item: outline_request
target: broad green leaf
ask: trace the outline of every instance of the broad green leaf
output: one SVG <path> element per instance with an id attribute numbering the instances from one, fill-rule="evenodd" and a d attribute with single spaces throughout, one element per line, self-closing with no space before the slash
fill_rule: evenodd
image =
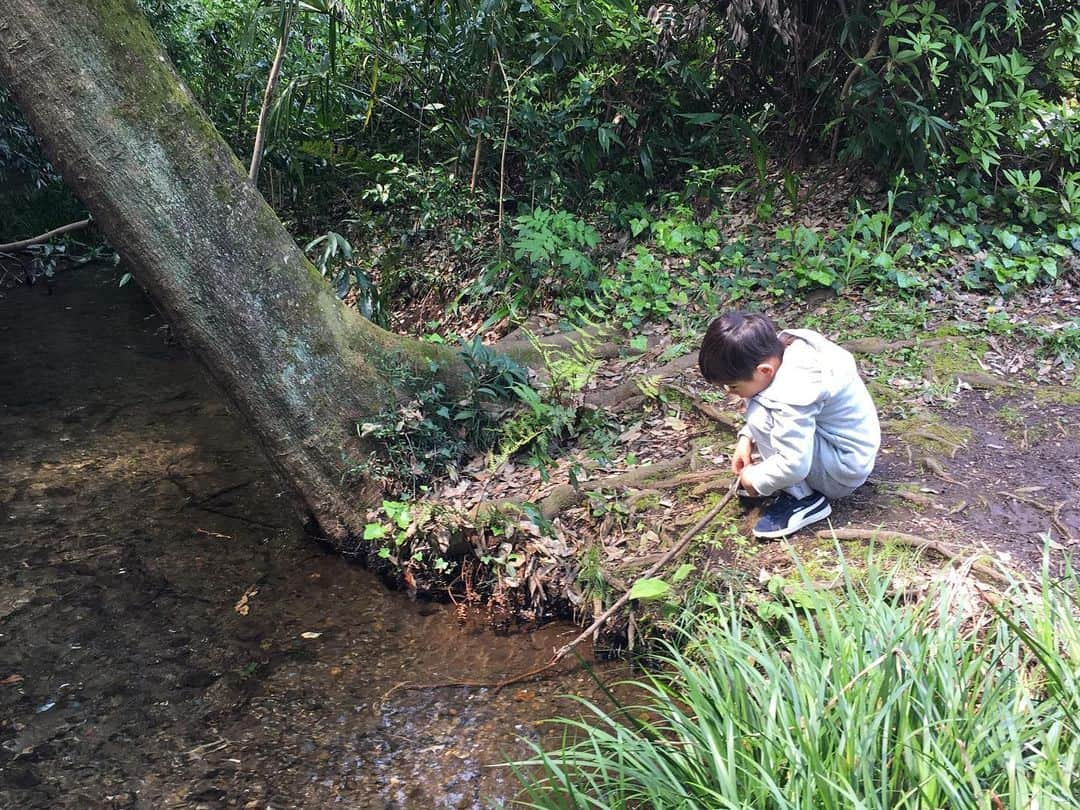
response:
<path id="1" fill-rule="evenodd" d="M 664 596 L 669 593 L 671 589 L 669 584 L 665 580 L 658 578 L 644 578 L 635 582 L 630 591 L 628 598 L 644 600 L 656 599 Z"/>

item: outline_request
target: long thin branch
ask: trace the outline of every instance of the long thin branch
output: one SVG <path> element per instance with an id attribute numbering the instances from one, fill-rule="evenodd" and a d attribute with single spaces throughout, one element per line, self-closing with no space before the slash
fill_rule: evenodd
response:
<path id="1" fill-rule="evenodd" d="M 268 79 L 260 112 L 253 151 L 249 171 L 249 179 L 257 183 L 266 136 L 266 126 L 274 93 L 287 47 L 291 29 L 292 17 L 292 8 L 286 8 L 284 12 L 284 18 L 282 31 L 278 46 Z"/>
<path id="2" fill-rule="evenodd" d="M 638 579 L 649 579 L 670 562 L 685 552 L 693 538 L 709 525 L 735 495 L 738 479 L 732 481 L 725 496 L 693 526 L 685 532 L 667 553 L 645 572 Z M 606 621 L 628 601 L 633 588 L 630 588 L 603 613 L 584 631 L 572 641 L 558 650 L 553 657 L 548 666 L 554 665 L 584 640 L 600 629 Z"/>
<path id="3" fill-rule="evenodd" d="M 876 56 L 881 46 L 884 32 L 884 25 L 880 25 L 867 52 L 862 59 L 853 66 L 846 79 L 839 96 L 839 111 L 842 115 L 846 101 L 854 82 L 860 71 L 867 63 Z M 833 132 L 833 136 L 830 151 L 830 161 L 835 161 L 837 152 L 840 132 L 842 122 L 838 120 Z"/>
<path id="4" fill-rule="evenodd" d="M 499 248 L 502 248 L 503 238 L 504 198 L 505 176 L 505 165 L 511 116 L 513 87 L 509 81 L 502 62 L 499 50 L 495 49 L 496 61 L 503 80 L 506 91 L 506 111 L 503 138 L 501 147 L 498 204 L 497 239 Z"/>
<path id="5" fill-rule="evenodd" d="M 11 252 L 18 251 L 31 246 L 48 241 L 58 236 L 88 227 L 92 222 L 91 217 L 83 220 L 65 225 L 51 230 L 38 236 L 6 244 L 0 244 L 0 252 Z"/>

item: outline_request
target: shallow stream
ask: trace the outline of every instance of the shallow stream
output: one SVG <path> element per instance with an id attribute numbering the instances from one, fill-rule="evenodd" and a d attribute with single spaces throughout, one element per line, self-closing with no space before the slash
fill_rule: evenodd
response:
<path id="1" fill-rule="evenodd" d="M 493 680 L 538 666 L 575 631 L 566 624 L 529 632 L 496 633 L 481 614 L 460 615 L 453 605 L 414 602 L 304 537 L 279 483 L 242 425 L 196 364 L 170 340 L 164 324 L 133 284 L 119 289 L 115 270 L 89 268 L 61 274 L 51 296 L 42 286 L 0 290 L 0 807 L 245 807 L 468 808 L 507 804 L 517 783 L 501 762 L 528 752 L 522 739 L 539 739 L 539 719 L 571 709 L 559 694 L 591 691 L 591 680 L 580 671 L 503 690 L 425 689 L 389 691 L 402 681 Z"/>

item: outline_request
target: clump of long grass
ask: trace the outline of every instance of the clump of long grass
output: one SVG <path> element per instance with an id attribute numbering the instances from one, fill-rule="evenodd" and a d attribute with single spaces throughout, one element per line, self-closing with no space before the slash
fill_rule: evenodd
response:
<path id="1" fill-rule="evenodd" d="M 1080 807 L 1080 620 L 1077 616 L 1077 578 L 1069 565 L 1064 576 L 1053 578 L 1044 566 L 1041 592 L 1018 588 L 972 619 L 970 587 L 944 582 L 913 606 L 889 592 L 890 574 L 871 567 L 865 578 L 846 578 L 837 598 L 813 600 L 813 610 L 787 603 L 764 620 L 733 601 L 698 610 L 681 636 L 664 645 L 659 673 L 634 682 L 642 701 L 608 710 L 584 699 L 582 717 L 555 720 L 564 729 L 563 745 L 555 751 L 536 746 L 533 759 L 515 764 L 525 786 L 518 803 L 539 808 L 864 808 L 984 808 L 988 809 Z"/>

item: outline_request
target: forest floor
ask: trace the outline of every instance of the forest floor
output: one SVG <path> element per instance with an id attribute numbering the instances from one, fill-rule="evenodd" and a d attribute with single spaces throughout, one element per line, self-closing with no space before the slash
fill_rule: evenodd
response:
<path id="1" fill-rule="evenodd" d="M 575 631 L 558 623 L 496 638 L 468 611 L 385 592 L 376 578 L 306 540 L 277 480 L 228 407 L 134 288 L 116 289 L 116 271 L 89 268 L 58 276 L 54 296 L 39 287 L 0 291 L 0 433 L 0 556 L 0 803 L 15 806 L 284 806 L 346 798 L 358 807 L 469 807 L 513 793 L 509 774 L 483 767 L 524 752 L 518 735 L 537 739 L 536 719 L 564 709 L 554 696 L 591 688 L 583 674 L 503 690 L 397 692 L 384 706 L 380 699 L 403 680 L 499 679 L 539 666 Z M 834 505 L 831 526 L 913 533 L 955 547 L 961 567 L 975 558 L 1032 574 L 1047 548 L 1056 565 L 1080 538 L 1080 395 L 1073 365 L 1055 359 L 1053 338 L 1078 310 L 1077 290 L 1064 280 L 1053 289 L 1001 301 L 958 295 L 920 304 L 879 297 L 829 296 L 772 311 L 781 325 L 815 327 L 854 349 L 883 417 L 884 447 L 869 484 Z M 556 514 L 548 533 L 522 518 L 515 536 L 480 533 L 478 552 L 502 559 L 503 606 L 523 617 L 573 608 L 582 621 L 621 591 L 727 489 L 732 430 L 704 413 L 737 419 L 739 404 L 707 389 L 692 362 L 693 339 L 656 327 L 645 352 L 623 347 L 597 367 L 583 397 L 631 384 L 633 408 L 610 407 L 610 426 L 557 459 L 545 481 L 535 469 L 512 459 L 492 472 L 481 458 L 430 496 L 465 513 L 478 502 L 507 497 L 541 503 L 574 473 L 584 485 L 656 462 L 680 459 L 664 480 L 602 488 Z M 680 586 L 731 580 L 751 589 L 791 574 L 793 548 L 812 577 L 828 582 L 839 569 L 836 544 L 807 530 L 785 543 L 752 541 L 753 510 L 734 506 L 711 524 L 686 559 L 695 567 Z M 878 557 L 897 565 L 898 588 L 918 591 L 943 561 L 883 542 Z M 657 616 L 639 604 L 632 615 L 641 633 Z M 860 564 L 868 546 L 844 544 L 847 561 Z"/>
<path id="2" fill-rule="evenodd" d="M 811 302 L 767 308 L 779 324 L 814 327 L 852 349 L 882 416 L 883 445 L 874 474 L 853 496 L 835 502 L 831 519 L 813 529 L 859 531 L 871 543 L 875 532 L 913 535 L 945 546 L 967 571 L 975 560 L 1022 575 L 1037 574 L 1045 550 L 1056 567 L 1080 537 L 1080 395 L 1075 366 L 1055 350 L 1065 329 L 1074 329 L 1079 295 L 1067 279 L 1052 289 L 1001 300 L 957 293 L 920 303 L 878 296 L 811 296 Z M 657 327 L 646 352 L 624 349 L 598 366 L 582 398 L 603 404 L 610 421 L 602 435 L 585 436 L 542 475 L 536 469 L 511 461 L 492 471 L 477 459 L 457 481 L 434 490 L 428 498 L 470 512 L 493 499 L 536 504 L 553 521 L 547 532 L 537 532 L 531 518 L 521 518 L 515 548 L 520 555 L 505 581 L 528 587 L 534 607 L 555 593 L 567 596 L 582 617 L 594 616 L 708 510 L 730 483 L 729 459 L 742 402 L 711 390 L 696 371 L 694 344 Z M 752 541 L 750 530 L 760 512 L 745 504 L 730 508 L 707 527 L 688 559 L 696 568 L 685 589 L 705 575 L 751 581 L 792 566 L 792 551 L 826 580 L 834 578 L 838 567 L 836 540 L 807 528 L 781 544 Z M 880 557 L 902 558 L 907 577 L 925 580 L 941 567 L 941 555 L 925 555 L 901 540 L 875 543 Z M 494 554 L 506 537 L 480 537 L 478 553 Z M 621 480 L 652 463 L 662 471 L 649 480 Z M 572 475 L 585 494 L 564 507 Z M 865 558 L 865 550 L 848 551 L 850 560 Z"/>

